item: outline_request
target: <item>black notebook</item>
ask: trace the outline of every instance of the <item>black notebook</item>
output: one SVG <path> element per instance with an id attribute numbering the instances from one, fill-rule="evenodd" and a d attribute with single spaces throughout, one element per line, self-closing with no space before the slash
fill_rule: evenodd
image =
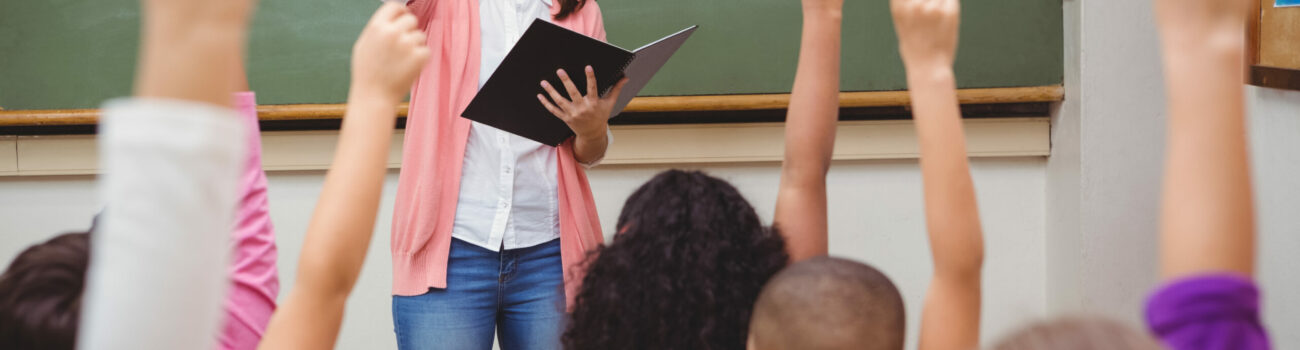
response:
<path id="1" fill-rule="evenodd" d="M 598 88 L 603 97 L 623 76 L 629 77 L 611 113 L 611 117 L 619 114 L 697 28 L 693 26 L 633 51 L 628 51 L 537 18 L 530 26 L 464 111 L 463 117 L 551 146 L 556 146 L 574 135 L 564 122 L 550 113 L 535 97 L 546 93 L 539 83 L 546 79 L 563 97 L 568 98 L 567 91 L 555 72 L 563 68 L 580 91 L 586 92 L 585 66 L 593 66 Z"/>

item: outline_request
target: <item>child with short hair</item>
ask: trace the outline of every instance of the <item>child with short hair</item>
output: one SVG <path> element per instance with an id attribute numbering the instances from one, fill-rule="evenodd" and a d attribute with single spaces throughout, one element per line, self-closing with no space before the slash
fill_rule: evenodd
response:
<path id="1" fill-rule="evenodd" d="M 785 153 L 773 225 L 765 226 L 746 199 L 726 181 L 698 172 L 668 170 L 654 177 L 629 197 L 618 220 L 618 233 L 611 244 L 599 248 L 586 263 L 587 269 L 563 343 L 566 349 L 741 349 L 747 343 L 754 303 L 767 280 L 788 264 L 827 254 L 826 175 L 830 166 L 839 107 L 840 24 L 842 16 L 842 0 L 803 0 L 805 27 L 803 47 L 787 116 Z"/>
<path id="2" fill-rule="evenodd" d="M 983 241 L 973 185 L 970 175 L 952 65 L 956 54 L 959 11 L 959 0 L 891 0 L 891 7 L 912 100 L 912 108 L 920 146 L 927 226 L 935 272 L 922 314 L 919 349 L 975 349 L 978 345 L 980 308 L 980 281 L 983 258 Z M 896 288 L 886 276 L 868 266 L 846 262 L 810 261 L 793 265 L 767 285 L 758 305 L 751 337 L 751 350 L 794 349 L 903 349 L 905 334 L 903 306 Z"/>
<path id="3" fill-rule="evenodd" d="M 905 314 L 901 295 L 888 276 L 867 265 L 843 259 L 820 256 L 795 263 L 785 268 L 765 285 L 755 304 L 749 329 L 748 348 L 754 350 L 805 349 L 902 349 L 904 342 Z M 821 113 L 835 115 L 837 102 L 829 99 L 834 86 L 838 90 L 841 21 L 843 3 L 839 0 L 805 0 L 803 29 L 799 71 L 794 94 L 808 107 L 817 107 Z M 778 219 L 783 230 L 790 227 L 816 232 L 821 241 L 804 240 L 812 245 L 801 247 L 790 244 L 792 253 L 817 247 L 819 255 L 824 254 L 826 223 L 824 195 L 818 202 L 820 207 L 803 206 L 795 207 L 793 202 L 778 203 Z M 831 117 L 796 119 L 795 104 L 792 100 L 790 123 L 787 130 L 787 147 L 830 150 L 832 141 L 807 133 L 834 127 L 835 118 Z M 800 159 L 787 157 L 787 162 L 796 162 Z M 786 222 L 797 223 L 802 226 L 786 226 Z M 783 184 L 787 179 L 784 175 L 798 175 L 783 173 Z"/>
<path id="4" fill-rule="evenodd" d="M 256 132 L 255 104 L 249 94 L 238 95 L 243 121 L 231 110 L 229 97 L 237 84 L 234 80 L 252 6 L 251 1 L 146 0 L 145 28 L 136 98 L 113 101 L 105 107 L 100 140 L 105 173 L 100 185 L 110 206 L 95 233 L 84 299 L 84 315 L 78 321 L 80 270 L 85 268 L 87 234 L 66 235 L 26 251 L 0 281 L 7 301 L 50 286 L 71 290 L 60 312 L 49 316 L 54 330 L 34 318 L 20 319 L 31 331 L 3 341 L 19 348 L 71 348 L 74 342 L 84 349 L 200 349 L 213 347 L 250 348 L 274 305 L 275 283 L 274 249 L 265 208 L 265 178 L 260 169 L 257 142 L 244 143 L 245 131 Z M 428 53 L 410 15 L 399 5 L 387 5 L 359 41 L 352 103 L 340 143 L 351 151 L 339 151 L 344 180 L 355 180 L 363 194 L 326 201 L 336 210 L 344 203 L 367 203 L 361 198 L 378 186 L 365 186 L 370 169 L 356 164 L 359 158 L 381 159 L 373 150 L 386 150 L 397 103 L 415 76 Z M 233 268 L 237 280 L 227 305 L 227 326 L 218 344 L 221 296 L 227 291 L 225 268 Z M 239 250 L 234 268 L 223 264 L 230 245 L 226 237 L 241 198 L 246 205 L 240 210 L 235 243 Z M 331 213 L 336 220 L 322 225 L 354 230 L 367 214 Z M 50 304 L 31 298 L 15 303 L 18 316 L 33 314 L 26 307 Z M 30 284 L 29 261 L 37 261 L 36 269 L 67 278 L 38 278 Z M 351 194 L 334 181 L 327 184 L 326 195 Z M 245 166 L 243 195 L 238 195 L 239 168 Z M 321 275 L 308 268 L 299 281 Z M 308 341 L 331 341 L 318 332 Z M 304 320 L 302 327 L 311 332 L 319 329 Z M 254 153 L 241 157 L 248 145 Z M 373 225 L 373 205 L 368 216 Z"/>
<path id="5" fill-rule="evenodd" d="M 254 349 L 259 342 L 274 309 L 279 287 L 274 233 L 270 219 L 266 176 L 261 163 L 261 144 L 255 94 L 250 91 L 233 93 L 233 105 L 248 136 L 238 194 L 238 206 L 229 236 L 233 255 L 226 272 L 230 279 L 223 310 L 225 314 L 222 328 L 216 339 L 218 349 Z M 13 261 L 0 280 L 0 348 L 73 349 L 75 343 L 92 238 L 96 230 L 93 226 L 88 232 L 64 234 L 28 248 Z M 242 62 L 237 61 L 235 91 L 248 90 Z M 243 46 L 231 53 L 242 60 Z"/>
<path id="6" fill-rule="evenodd" d="M 901 294 L 887 275 L 868 265 L 851 260 L 829 257 L 817 257 L 788 266 L 769 281 L 758 298 L 750 327 L 749 350 L 801 349 L 818 350 L 844 349 L 877 350 L 896 350 L 905 347 L 905 313 Z"/>

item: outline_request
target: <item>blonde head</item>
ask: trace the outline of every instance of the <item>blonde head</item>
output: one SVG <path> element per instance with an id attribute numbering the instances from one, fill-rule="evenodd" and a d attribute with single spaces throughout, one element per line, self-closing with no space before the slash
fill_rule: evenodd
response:
<path id="1" fill-rule="evenodd" d="M 1144 333 L 1112 320 L 1096 317 L 1070 317 L 1049 321 L 1036 323 L 1013 333 L 995 345 L 991 350 L 1153 350 L 1162 349 L 1157 343 Z"/>

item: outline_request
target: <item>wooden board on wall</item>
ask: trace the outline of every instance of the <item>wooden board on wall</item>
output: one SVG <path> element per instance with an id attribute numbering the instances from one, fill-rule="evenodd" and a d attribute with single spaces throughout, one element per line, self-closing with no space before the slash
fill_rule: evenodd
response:
<path id="1" fill-rule="evenodd" d="M 1276 0 L 1256 0 L 1253 5 L 1247 28 L 1246 79 L 1248 84 L 1263 87 L 1294 90 L 1300 90 L 1300 7 L 1275 7 Z"/>
<path id="2" fill-rule="evenodd" d="M 1300 7 L 1274 7 L 1274 0 L 1262 0 L 1261 6 L 1262 12 L 1259 23 L 1259 45 L 1258 64 L 1271 67 L 1300 70 Z"/>

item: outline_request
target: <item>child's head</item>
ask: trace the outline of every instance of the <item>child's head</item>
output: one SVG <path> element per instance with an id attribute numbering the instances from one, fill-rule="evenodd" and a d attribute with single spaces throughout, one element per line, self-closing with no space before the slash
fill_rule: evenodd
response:
<path id="1" fill-rule="evenodd" d="M 750 350 L 843 349 L 898 350 L 903 349 L 905 336 L 905 312 L 900 292 L 887 276 L 871 266 L 844 259 L 829 257 L 819 257 L 793 264 L 774 276 L 763 290 L 756 304 L 750 329 Z"/>
<path id="2" fill-rule="evenodd" d="M 754 210 L 735 188 L 725 181 L 702 173 L 672 170 L 659 174 L 629 197 L 619 218 L 618 233 L 611 244 L 599 249 L 588 262 L 588 270 L 577 298 L 570 326 L 564 335 L 564 346 L 569 349 L 741 349 L 744 345 L 753 304 L 766 281 L 788 263 L 780 234 L 762 223 Z"/>
<path id="3" fill-rule="evenodd" d="M 61 235 L 42 243 L 30 247 L 18 255 L 0 277 L 0 349 L 73 349 L 75 345 L 84 283 L 89 260 L 89 233 L 73 233 Z"/>
<path id="4" fill-rule="evenodd" d="M 1092 317 L 1071 317 L 1045 322 L 1040 322 L 1024 328 L 1005 338 L 991 349 L 997 350 L 1155 350 L 1162 349 L 1151 338 L 1124 325 L 1108 319 Z"/>

